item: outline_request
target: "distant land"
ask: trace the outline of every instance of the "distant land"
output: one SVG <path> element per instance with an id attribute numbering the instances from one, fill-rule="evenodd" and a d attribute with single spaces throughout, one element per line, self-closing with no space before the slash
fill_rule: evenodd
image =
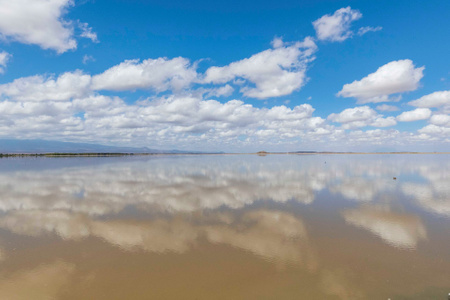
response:
<path id="1" fill-rule="evenodd" d="M 153 149 L 145 147 L 125 147 L 109 146 L 97 144 L 64 142 L 41 140 L 27 140 L 5 139 L 0 139 L 0 153 L 5 154 L 43 154 L 47 153 L 72 154 L 99 154 L 97 153 L 106 154 L 115 154 L 134 153 L 138 154 L 142 153 L 155 154 L 183 154 L 185 153 L 200 154 L 205 152 L 193 151 L 184 151 L 175 149 L 167 150 Z"/>
<path id="2" fill-rule="evenodd" d="M 382 152 L 358 152 L 344 151 L 340 152 L 330 151 L 294 151 L 282 152 L 260 151 L 252 153 L 238 153 L 216 152 L 196 151 L 180 150 L 174 149 L 168 150 L 154 149 L 146 147 L 122 147 L 102 145 L 98 144 L 82 143 L 65 142 L 41 140 L 28 140 L 0 139 L 0 157 L 17 156 L 109 156 L 142 155 L 173 154 L 256 154 L 260 156 L 283 154 L 311 155 L 318 154 L 450 154 L 450 152 L 422 152 L 404 151 Z"/>

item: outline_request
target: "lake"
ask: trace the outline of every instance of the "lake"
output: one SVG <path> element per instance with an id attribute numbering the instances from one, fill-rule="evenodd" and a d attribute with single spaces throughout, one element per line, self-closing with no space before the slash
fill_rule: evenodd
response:
<path id="1" fill-rule="evenodd" d="M 0 299 L 393 299 L 447 299 L 450 289 L 450 155 L 415 154 L 371 155 L 192 155 L 48 158 L 44 157 L 0 158 Z"/>

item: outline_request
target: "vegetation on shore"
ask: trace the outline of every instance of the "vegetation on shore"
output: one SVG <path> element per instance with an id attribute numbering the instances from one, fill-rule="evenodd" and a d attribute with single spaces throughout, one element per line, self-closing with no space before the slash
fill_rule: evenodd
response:
<path id="1" fill-rule="evenodd" d="M 220 155 L 243 154 L 256 154 L 260 156 L 264 156 L 272 154 L 276 155 L 279 154 L 291 154 L 289 155 L 314 154 L 450 154 L 450 152 L 325 152 L 307 151 L 285 152 L 272 152 L 261 151 L 254 153 L 226 153 L 222 152 L 218 153 L 198 153 L 194 152 L 190 153 L 189 152 L 183 153 L 95 153 L 97 152 L 89 153 L 0 153 L 0 158 L 15 157 L 106 157 L 129 156 L 145 156 L 156 155 L 154 156 L 163 155 Z"/>
<path id="2" fill-rule="evenodd" d="M 29 153 L 8 153 L 4 154 L 0 153 L 0 158 L 3 157 L 56 157 L 67 156 L 65 157 L 72 156 L 87 156 L 91 157 L 116 156 L 123 156 L 144 155 L 154 155 L 154 153 L 33 153 L 35 154 Z"/>

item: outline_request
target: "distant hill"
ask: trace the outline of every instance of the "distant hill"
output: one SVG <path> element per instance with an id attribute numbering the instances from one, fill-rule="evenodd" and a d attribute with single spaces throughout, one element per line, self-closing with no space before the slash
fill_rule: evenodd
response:
<path id="1" fill-rule="evenodd" d="M 109 146 L 97 144 L 64 142 L 41 140 L 26 140 L 4 139 L 0 139 L 0 153 L 22 153 L 26 154 L 31 153 L 35 154 L 36 153 L 181 153 L 203 153 L 198 151 L 167 150 L 152 149 L 145 147 L 123 147 Z"/>

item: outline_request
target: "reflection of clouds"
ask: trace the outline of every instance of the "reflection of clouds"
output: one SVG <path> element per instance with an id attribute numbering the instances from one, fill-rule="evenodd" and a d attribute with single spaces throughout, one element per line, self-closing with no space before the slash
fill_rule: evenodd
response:
<path id="1" fill-rule="evenodd" d="M 104 164 L 39 170 L 19 170 L 0 173 L 0 210 L 4 213 L 0 218 L 0 226 L 18 234 L 37 236 L 51 232 L 68 239 L 78 239 L 88 236 L 95 236 L 126 249 L 137 248 L 157 252 L 169 251 L 184 252 L 201 236 L 206 237 L 212 242 L 225 243 L 269 257 L 270 246 L 262 237 L 266 234 L 278 243 L 288 236 L 280 231 L 285 224 L 290 224 L 290 217 L 282 217 L 272 228 L 264 225 L 270 219 L 268 215 L 262 213 L 250 223 L 251 214 L 241 219 L 229 214 L 226 223 L 216 212 L 217 220 L 211 223 L 193 224 L 182 219 L 177 221 L 172 217 L 179 213 L 225 208 L 238 209 L 266 200 L 281 203 L 292 200 L 307 204 L 312 203 L 317 192 L 328 189 L 332 193 L 359 202 L 373 202 L 377 199 L 388 199 L 384 193 L 403 193 L 415 197 L 424 209 L 450 214 L 449 196 L 450 162 L 423 156 L 296 156 L 270 155 L 265 157 L 247 156 L 217 156 L 141 158 L 104 158 Z M 419 219 L 408 220 L 393 212 L 366 208 L 347 211 L 344 215 L 348 223 L 366 228 L 390 243 L 402 247 L 414 247 L 418 241 L 425 236 L 425 230 Z M 163 213 L 172 216 L 145 222 L 117 220 L 128 207 L 152 215 Z M 301 260 L 288 247 L 285 254 L 273 254 L 284 259 Z M 253 225 L 246 232 L 233 227 L 234 222 Z M 258 245 L 258 249 L 251 247 L 249 235 L 253 236 L 253 245 Z M 304 228 L 298 218 L 297 230 Z M 399 180 L 393 181 L 392 176 L 397 176 Z M 115 220 L 104 220 L 113 216 Z"/>
<path id="2" fill-rule="evenodd" d="M 192 245 L 196 243 L 201 231 L 201 229 L 194 226 L 188 222 L 180 220 L 175 219 L 171 220 L 159 220 L 151 222 L 139 223 L 130 223 L 122 221 L 96 222 L 91 222 L 91 234 L 100 238 L 112 244 L 120 247 L 125 250 L 143 250 L 151 252 L 156 252 L 160 253 L 169 251 L 178 253 L 182 253 L 190 249 Z"/>
<path id="3" fill-rule="evenodd" d="M 378 199 L 383 202 L 387 199 L 386 195 L 393 195 L 392 200 L 404 195 L 416 200 L 420 207 L 433 213 L 450 216 L 450 157 L 446 155 L 398 155 L 374 156 L 370 155 L 365 158 L 352 158 L 351 163 L 349 158 L 335 162 L 331 165 L 330 172 L 336 175 L 333 179 L 327 181 L 327 186 L 330 192 L 341 195 L 345 198 L 359 202 L 374 202 Z M 398 178 L 394 182 L 393 177 Z"/>
<path id="4" fill-rule="evenodd" d="M 42 265 L 30 270 L 22 270 L 14 273 L 6 278 L 0 278 L 0 299 L 20 300 L 31 299 L 56 299 L 65 286 L 70 283 L 70 276 L 74 273 L 75 265 L 59 261 L 46 265 Z"/>
<path id="5" fill-rule="evenodd" d="M 450 216 L 450 163 L 447 159 L 446 161 L 441 161 L 439 165 L 434 164 L 422 165 L 419 171 L 421 176 L 426 179 L 426 182 L 405 182 L 401 187 L 403 193 L 415 199 L 422 208 L 433 213 L 448 216 Z"/>
<path id="6" fill-rule="evenodd" d="M 84 247 L 91 237 L 124 250 L 113 252 L 124 257 L 135 251 L 158 253 L 192 253 L 206 242 L 245 251 L 267 261 L 281 265 L 296 265 L 306 277 L 305 283 L 319 289 L 328 296 L 344 299 L 365 298 L 365 285 L 372 286 L 372 280 L 359 280 L 360 271 L 370 267 L 380 250 L 391 251 L 383 242 L 401 249 L 413 249 L 427 237 L 427 230 L 419 217 L 407 212 L 398 212 L 411 207 L 395 201 L 404 194 L 414 199 L 423 209 L 450 216 L 449 194 L 450 161 L 445 160 L 446 156 L 298 156 L 269 155 L 265 157 L 249 156 L 213 156 L 157 158 L 106 158 L 96 165 L 63 167 L 36 171 L 30 170 L 0 171 L 0 228 L 18 235 L 35 237 L 50 236 L 78 242 Z M 364 233 L 378 236 L 370 245 L 375 254 L 357 251 L 350 253 L 361 240 L 349 245 L 338 245 L 331 228 L 311 228 L 315 223 L 306 224 L 294 213 L 284 211 L 281 204 L 291 201 L 312 205 L 316 197 L 328 197 L 331 193 L 328 204 L 347 206 L 341 215 L 347 223 L 365 229 Z M 0 279 L 0 299 L 38 299 L 41 294 L 48 298 L 53 298 L 72 276 L 73 264 L 58 262 L 31 270 L 8 273 L 8 282 Z M 302 213 L 316 214 L 323 203 L 318 201 L 317 205 L 307 208 L 290 204 L 288 208 L 303 209 Z M 35 286 L 43 287 L 31 297 L 12 292 L 20 289 L 36 290 Z M 392 257 L 386 258 L 396 262 L 400 256 L 414 254 L 401 251 L 392 251 Z M 345 235 L 352 226 L 336 227 Z M 337 194 L 352 201 L 333 201 Z M 361 262 L 361 265 L 349 266 L 349 262 Z M 312 236 L 310 232 L 318 232 L 317 240 Z M 331 217 L 331 223 L 340 221 Z M 13 257 L 8 252 L 4 257 Z M 73 272 L 84 272 L 78 268 Z M 430 282 L 435 278 L 430 274 Z"/>
<path id="7" fill-rule="evenodd" d="M 338 184 L 330 187 L 330 192 L 341 194 L 344 198 L 361 202 L 369 202 L 373 200 L 376 195 L 382 191 L 384 192 L 387 191 L 392 190 L 392 184 L 391 183 L 392 179 L 389 181 L 383 178 L 376 180 L 371 180 L 363 178 L 349 178 L 344 180 Z"/>
<path id="8" fill-rule="evenodd" d="M 301 220 L 288 213 L 269 211 L 255 211 L 244 214 L 239 220 L 241 224 L 238 226 L 231 226 L 228 224 L 222 224 L 218 226 L 207 226 L 205 230 L 208 240 L 213 243 L 221 243 L 231 245 L 238 248 L 246 250 L 263 257 L 284 262 L 303 263 L 310 269 L 315 269 L 317 264 L 315 255 L 310 245 L 305 226 Z"/>
<path id="9" fill-rule="evenodd" d="M 259 256 L 279 262 L 300 263 L 305 263 L 312 269 L 316 263 L 314 254 L 309 244 L 307 233 L 302 221 L 290 214 L 284 212 L 260 210 L 245 213 L 241 216 L 235 216 L 229 213 L 221 213 L 208 217 L 191 220 L 187 220 L 180 217 L 164 218 L 148 221 L 140 221 L 110 220 L 106 221 L 94 220 L 85 215 L 59 211 L 16 211 L 0 218 L 0 228 L 6 229 L 17 234 L 32 236 L 40 236 L 51 233 L 58 234 L 62 239 L 75 240 L 93 235 L 125 250 L 141 250 L 161 253 L 169 251 L 179 253 L 185 252 L 198 242 L 200 238 L 205 238 L 212 243 L 230 245 L 237 248 L 246 250 Z"/>
<path id="10" fill-rule="evenodd" d="M 374 206 L 365 206 L 355 209 L 347 210 L 342 213 L 346 221 L 351 224 L 368 230 L 381 238 L 391 245 L 401 248 L 415 248 L 419 240 L 426 239 L 426 230 L 419 217 L 408 214 L 391 212 L 388 207 Z"/>
<path id="11" fill-rule="evenodd" d="M 129 205 L 139 205 L 141 209 L 149 208 L 153 211 L 178 212 L 189 212 L 205 209 L 214 209 L 224 206 L 236 209 L 250 205 L 259 200 L 269 200 L 281 203 L 292 200 L 308 204 L 314 201 L 315 193 L 328 188 L 333 194 L 341 194 L 344 198 L 361 202 L 371 202 L 381 193 L 394 191 L 397 187 L 392 177 L 404 178 L 403 174 L 421 174 L 425 179 L 436 183 L 436 188 L 446 189 L 449 173 L 449 162 L 442 168 L 442 161 L 426 159 L 420 160 L 421 156 L 321 156 L 271 155 L 263 158 L 248 155 L 244 156 L 211 156 L 146 159 L 104 159 L 106 163 L 93 166 L 73 167 L 31 171 L 0 172 L 0 210 L 5 212 L 17 209 L 38 209 L 67 210 L 95 215 L 116 214 Z M 439 184 L 434 172 L 425 172 L 431 166 L 444 173 Z"/>
<path id="12" fill-rule="evenodd" d="M 314 199 L 314 191 L 322 188 L 326 172 L 320 171 L 309 177 L 307 170 L 287 160 L 276 161 L 271 165 L 257 157 L 245 156 L 245 158 L 223 157 L 203 157 L 199 158 L 185 157 L 181 159 L 118 160 L 112 164 L 33 171 L 22 171 L 0 173 L 0 208 L 4 213 L 0 218 L 0 227 L 17 234 L 37 237 L 47 234 L 55 234 L 66 240 L 78 240 L 91 236 L 96 237 L 128 251 L 139 250 L 161 253 L 169 251 L 183 254 L 202 239 L 218 244 L 224 244 L 248 251 L 269 260 L 299 264 L 304 264 L 313 269 L 316 263 L 303 222 L 289 213 L 261 210 L 236 214 L 232 212 L 213 212 L 190 219 L 182 213 L 217 209 L 223 207 L 238 209 L 261 200 L 280 202 L 294 200 L 304 203 L 311 203 Z M 145 214 L 156 215 L 150 219 L 141 220 L 123 219 L 121 214 L 130 206 Z M 314 187 L 307 186 L 309 181 L 314 182 Z"/>
<path id="13" fill-rule="evenodd" d="M 120 163 L 95 167 L 67 168 L 37 172 L 24 172 L 0 173 L 0 209 L 4 211 L 19 209 L 43 209 L 68 210 L 87 213 L 93 215 L 101 215 L 120 212 L 124 207 L 131 205 L 151 206 L 153 212 L 157 209 L 175 212 L 188 212 L 203 209 L 215 209 L 219 207 L 240 208 L 253 203 L 258 200 L 271 200 L 277 202 L 296 200 L 303 203 L 311 203 L 314 199 L 314 192 L 305 181 L 305 170 L 292 168 L 267 169 L 258 164 L 241 166 L 242 160 L 235 161 L 231 168 L 225 159 L 224 164 L 209 164 L 200 160 L 186 159 L 188 163 L 174 159 L 166 159 L 164 164 L 155 160 Z"/>
<path id="14" fill-rule="evenodd" d="M 347 198 L 368 202 L 379 192 L 392 189 L 393 185 L 389 180 L 398 175 L 398 169 L 402 170 L 408 162 L 389 159 L 384 163 L 382 158 L 352 156 L 350 165 L 348 157 L 292 156 L 270 156 L 262 158 L 250 156 L 229 156 L 168 158 L 132 160 L 119 159 L 114 163 L 91 166 L 64 168 L 39 171 L 19 171 L 0 174 L 0 208 L 4 211 L 17 208 L 36 209 L 42 208 L 67 209 L 101 215 L 120 211 L 124 206 L 137 204 L 158 205 L 168 211 L 193 211 L 204 208 L 213 209 L 223 206 L 238 208 L 251 204 L 261 199 L 283 202 L 294 199 L 303 203 L 311 203 L 314 199 L 314 193 L 329 187 L 335 193 L 341 193 Z M 324 164 L 323 160 L 328 160 L 328 164 Z"/>
<path id="15" fill-rule="evenodd" d="M 407 195 L 415 199 L 420 206 L 424 209 L 433 213 L 448 216 L 450 216 L 450 189 L 448 186 L 444 188 L 440 188 L 436 183 L 422 184 L 405 183 L 402 187 L 403 192 Z M 450 185 L 450 181 L 445 184 Z"/>
<path id="16" fill-rule="evenodd" d="M 4 216 L 0 217 L 0 227 L 7 229 L 13 233 L 35 237 L 50 233 L 54 233 L 64 239 L 79 239 L 89 235 L 89 229 L 85 222 L 86 218 L 78 214 L 73 214 L 63 211 L 50 211 L 30 210 L 22 211 L 14 211 Z"/>

